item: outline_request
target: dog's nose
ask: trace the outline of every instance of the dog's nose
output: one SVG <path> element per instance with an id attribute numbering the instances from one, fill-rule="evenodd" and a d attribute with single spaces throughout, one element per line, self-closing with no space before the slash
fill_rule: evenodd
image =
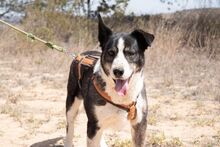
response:
<path id="1" fill-rule="evenodd" d="M 123 75 L 124 71 L 123 69 L 114 69 L 113 72 L 116 77 L 119 78 Z"/>

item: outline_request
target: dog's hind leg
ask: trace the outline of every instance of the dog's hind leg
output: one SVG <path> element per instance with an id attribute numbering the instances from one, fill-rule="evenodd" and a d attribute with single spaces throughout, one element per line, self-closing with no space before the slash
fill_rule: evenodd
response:
<path id="1" fill-rule="evenodd" d="M 74 102 L 67 112 L 66 114 L 67 122 L 67 126 L 66 130 L 67 128 L 66 132 L 65 145 L 63 146 L 68 147 L 72 147 L 72 142 L 74 134 L 74 121 L 77 115 L 78 111 L 79 108 L 82 102 L 82 99 L 76 98 L 75 98 Z"/>
<path id="2" fill-rule="evenodd" d="M 78 79 L 74 71 L 75 71 L 76 65 L 74 61 L 71 66 L 69 76 L 67 88 L 67 92 L 66 107 L 66 118 L 67 122 L 66 133 L 66 137 L 64 142 L 64 146 L 67 147 L 72 147 L 72 141 L 74 134 L 74 121 L 77 115 L 78 110 L 82 102 L 82 98 L 81 98 L 79 93 L 80 89 L 77 80 L 78 82 Z"/>

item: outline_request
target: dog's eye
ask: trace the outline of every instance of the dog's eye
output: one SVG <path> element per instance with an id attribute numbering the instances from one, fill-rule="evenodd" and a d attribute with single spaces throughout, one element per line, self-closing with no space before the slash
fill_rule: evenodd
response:
<path id="1" fill-rule="evenodd" d="M 131 51 L 128 51 L 124 53 L 128 55 L 128 56 L 132 56 L 135 55 L 135 52 Z"/>
<path id="2" fill-rule="evenodd" d="M 109 52 L 108 50 L 108 54 L 111 56 L 114 56 L 115 54 L 115 52 L 111 50 Z"/>

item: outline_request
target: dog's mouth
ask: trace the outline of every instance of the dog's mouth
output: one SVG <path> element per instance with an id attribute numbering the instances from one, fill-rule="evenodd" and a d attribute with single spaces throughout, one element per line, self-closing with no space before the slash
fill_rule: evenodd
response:
<path id="1" fill-rule="evenodd" d="M 129 82 L 131 77 L 127 78 L 129 79 L 114 79 L 115 85 L 115 89 L 119 96 L 125 96 L 126 95 L 129 88 Z"/>

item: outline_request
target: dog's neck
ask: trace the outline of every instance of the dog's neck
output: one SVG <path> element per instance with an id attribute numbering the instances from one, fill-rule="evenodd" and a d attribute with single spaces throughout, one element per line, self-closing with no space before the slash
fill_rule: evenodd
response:
<path id="1" fill-rule="evenodd" d="M 100 63 L 100 60 L 98 60 L 94 68 L 94 72 L 93 73 L 101 77 L 106 86 L 103 88 L 107 94 L 111 97 L 112 101 L 113 102 L 117 104 L 124 104 L 126 105 L 131 103 L 132 102 L 136 101 L 141 92 L 141 91 L 144 86 L 144 80 L 143 69 L 138 72 L 134 73 L 133 74 L 130 80 L 129 84 L 129 88 L 127 94 L 124 96 L 119 96 L 115 89 L 115 83 L 112 78 L 113 77 L 108 76 L 103 69 Z"/>

